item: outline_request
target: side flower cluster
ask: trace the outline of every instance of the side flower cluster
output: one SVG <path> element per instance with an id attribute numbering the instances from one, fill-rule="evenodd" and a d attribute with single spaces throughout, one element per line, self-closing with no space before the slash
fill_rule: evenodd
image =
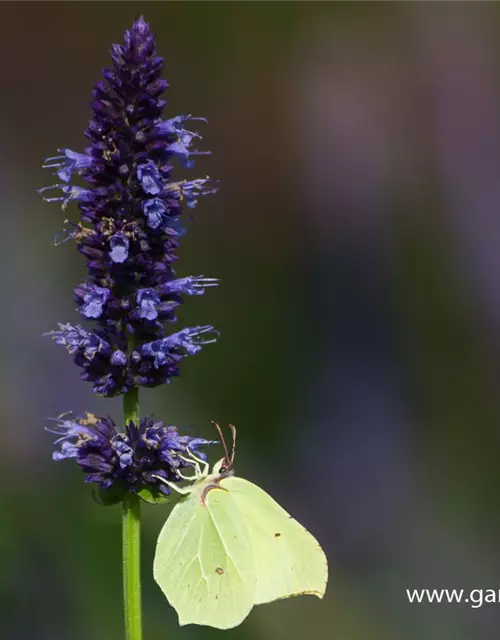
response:
<path id="1" fill-rule="evenodd" d="M 176 310 L 186 296 L 200 295 L 218 284 L 218 279 L 201 276 L 177 277 L 174 269 L 180 237 L 185 231 L 182 222 L 183 207 L 194 208 L 199 197 L 217 191 L 209 177 L 177 181 L 172 178 L 174 160 L 190 169 L 196 155 L 210 153 L 196 148 L 202 136 L 187 128 L 189 122 L 206 120 L 186 115 L 163 119 L 162 114 L 166 101 L 161 97 L 168 84 L 161 76 L 163 58 L 157 56 L 154 37 L 147 23 L 141 17 L 125 34 L 124 45 L 113 45 L 111 53 L 114 68 L 103 70 L 104 79 L 96 84 L 91 105 L 93 114 L 85 133 L 91 144 L 82 154 L 63 147 L 57 156 L 46 159 L 44 167 L 52 169 L 58 180 L 57 184 L 40 190 L 46 202 L 60 202 L 64 211 L 73 200 L 79 205 L 80 220 L 65 230 L 64 239 L 75 239 L 79 251 L 87 258 L 88 278 L 73 290 L 78 311 L 86 319 L 96 322 L 95 331 L 88 331 L 79 325 L 63 324 L 49 335 L 66 348 L 82 371 L 80 376 L 93 384 L 94 391 L 106 397 L 122 394 L 137 386 L 153 387 L 168 382 L 179 373 L 179 364 L 186 356 L 197 353 L 203 345 L 216 341 L 216 332 L 208 325 L 189 328 L 167 335 L 163 325 L 176 323 Z M 81 177 L 88 185 L 82 186 L 74 183 L 75 177 Z"/>
<path id="2" fill-rule="evenodd" d="M 193 467 L 192 454 L 205 461 L 206 455 L 198 449 L 212 442 L 203 439 L 180 436 L 175 426 L 166 426 L 160 421 L 155 421 L 151 418 L 143 418 L 139 424 L 129 423 L 123 432 L 119 430 L 111 418 L 87 414 L 83 418 L 62 417 L 56 421 L 56 426 L 49 430 L 58 436 L 53 456 L 53 460 L 74 459 L 86 474 L 86 482 L 97 484 L 100 489 L 107 491 L 112 490 L 119 496 L 126 492 L 138 493 L 144 489 L 166 495 L 170 495 L 170 489 L 159 478 L 175 483 L 182 480 L 181 470 Z"/>

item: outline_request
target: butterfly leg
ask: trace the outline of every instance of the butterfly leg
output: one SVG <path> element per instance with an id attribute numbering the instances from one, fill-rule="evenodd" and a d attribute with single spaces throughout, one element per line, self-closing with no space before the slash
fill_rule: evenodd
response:
<path id="1" fill-rule="evenodd" d="M 182 495 L 186 495 L 190 493 L 191 491 L 191 487 L 180 487 L 176 485 L 176 484 L 166 480 L 164 478 L 155 475 L 153 477 L 165 484 L 178 493 Z"/>
<path id="2" fill-rule="evenodd" d="M 189 481 L 193 481 L 197 480 L 200 476 L 199 470 L 198 468 L 197 470 L 195 466 L 195 473 L 194 475 L 187 476 L 189 475 L 184 475 L 181 471 L 177 470 L 177 474 L 184 480 Z"/>
<path id="3" fill-rule="evenodd" d="M 178 454 L 178 457 L 182 460 L 188 463 L 193 467 L 195 472 L 193 476 L 189 477 L 184 476 L 178 469 L 177 473 L 184 479 L 198 479 L 202 474 L 200 467 L 196 459 Z M 188 451 L 190 455 L 191 457 L 191 452 Z"/>
<path id="4" fill-rule="evenodd" d="M 178 473 L 183 479 L 188 480 L 193 480 L 198 479 L 201 477 L 207 477 L 209 469 L 209 464 L 204 460 L 197 456 L 188 448 L 187 449 L 189 457 L 180 455 L 178 457 L 188 463 L 192 465 L 195 471 L 194 476 L 185 477 L 179 470 Z M 203 469 L 201 469 L 200 464 L 203 465 Z"/>
<path id="5" fill-rule="evenodd" d="M 206 476 L 208 475 L 209 467 L 209 463 L 197 456 L 187 447 L 187 449 L 192 459 L 195 461 L 196 467 L 200 475 Z M 203 465 L 203 469 L 201 471 L 200 468 L 200 464 Z"/>

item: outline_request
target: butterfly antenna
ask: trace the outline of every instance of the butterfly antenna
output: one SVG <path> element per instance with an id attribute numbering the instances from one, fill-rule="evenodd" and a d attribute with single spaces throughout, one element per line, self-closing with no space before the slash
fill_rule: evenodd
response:
<path id="1" fill-rule="evenodd" d="M 236 428 L 234 425 L 230 424 L 229 423 L 229 427 L 231 431 L 232 435 L 232 441 L 233 439 L 232 446 L 230 462 L 231 467 L 234 463 L 236 448 Z"/>
<path id="2" fill-rule="evenodd" d="M 229 469 L 232 463 L 232 458 L 230 458 L 225 438 L 221 429 L 219 425 L 214 421 L 210 421 L 215 427 L 217 430 L 219 434 L 222 444 L 224 451 L 226 464 L 225 466 Z"/>

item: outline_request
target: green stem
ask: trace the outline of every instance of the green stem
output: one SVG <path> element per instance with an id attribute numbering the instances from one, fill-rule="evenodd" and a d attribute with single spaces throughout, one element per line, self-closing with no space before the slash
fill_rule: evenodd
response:
<path id="1" fill-rule="evenodd" d="M 125 634 L 126 640 L 142 640 L 142 614 L 140 560 L 140 497 L 128 492 L 123 501 L 122 531 L 123 535 L 123 578 L 124 596 Z M 130 421 L 138 422 L 139 411 L 138 388 L 134 388 L 124 395 L 124 420 L 126 425 Z"/>
<path id="2" fill-rule="evenodd" d="M 139 387 L 134 387 L 128 392 L 124 395 L 123 400 L 124 420 L 126 424 L 131 420 L 137 423 L 139 419 Z"/>

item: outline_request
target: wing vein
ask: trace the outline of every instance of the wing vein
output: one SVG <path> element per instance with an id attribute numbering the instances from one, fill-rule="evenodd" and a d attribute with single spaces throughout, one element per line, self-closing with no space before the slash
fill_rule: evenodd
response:
<path id="1" fill-rule="evenodd" d="M 185 527 L 183 534 L 180 539 L 175 548 L 171 553 L 170 560 L 164 565 L 163 570 L 164 572 L 168 568 L 175 559 L 180 548 L 185 539 L 189 533 L 189 528 L 191 524 L 195 518 L 195 515 L 193 515 L 188 522 Z"/>
<path id="2" fill-rule="evenodd" d="M 227 545 L 223 537 L 214 517 L 209 508 L 208 509 L 211 520 L 226 554 L 229 560 L 230 560 L 236 571 L 237 575 L 242 583 L 244 584 L 244 580 L 242 575 L 231 554 L 228 549 Z"/>

